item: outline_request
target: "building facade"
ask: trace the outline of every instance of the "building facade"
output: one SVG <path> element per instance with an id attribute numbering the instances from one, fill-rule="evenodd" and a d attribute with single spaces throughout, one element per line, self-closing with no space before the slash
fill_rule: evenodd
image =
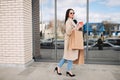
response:
<path id="1" fill-rule="evenodd" d="M 39 20 L 39 0 L 0 0 L 0 65 L 9 65 L 11 66 L 22 65 L 24 66 L 36 59 L 41 57 L 40 52 L 40 37 Z M 63 28 L 60 21 L 60 25 L 58 21 L 58 26 L 59 26 L 62 28 L 57 28 L 58 30 L 58 32 L 57 33 L 59 38 L 63 37 L 62 31 L 64 34 L 64 26 L 63 24 Z M 109 59 L 110 56 L 111 58 L 110 62 L 112 59 L 114 55 L 116 57 L 113 59 L 117 59 L 118 63 L 120 60 L 120 59 L 118 55 L 117 54 L 115 55 L 113 54 L 112 56 L 107 55 L 106 57 Z M 93 55 L 93 58 L 99 57 L 100 56 L 101 58 L 101 55 Z M 93 25 L 92 29 L 96 29 L 96 25 Z M 89 62 L 89 57 L 91 60 L 91 56 L 88 56 L 87 58 Z M 105 29 L 107 32 L 112 31 L 111 29 L 110 31 L 108 27 L 108 31 Z M 49 33 L 52 33 L 52 32 L 50 29 Z M 103 28 L 99 28 L 102 30 L 103 30 Z M 118 28 L 120 29 L 120 25 Z M 115 30 L 119 30 L 117 29 L 115 28 Z M 119 32 L 120 31 L 115 31 L 118 32 Z M 102 58 L 101 61 L 103 61 Z M 54 25 L 54 23 L 52 24 Z M 54 26 L 52 27 L 54 28 Z M 100 30 L 99 32 L 101 32 Z M 120 33 L 116 33 L 118 34 Z M 51 35 L 53 34 L 49 34 Z"/>
<path id="2" fill-rule="evenodd" d="M 105 21 L 103 23 L 105 27 L 105 31 L 106 29 L 105 34 L 110 36 L 111 37 L 119 37 L 120 35 L 120 23 L 117 23 Z"/>

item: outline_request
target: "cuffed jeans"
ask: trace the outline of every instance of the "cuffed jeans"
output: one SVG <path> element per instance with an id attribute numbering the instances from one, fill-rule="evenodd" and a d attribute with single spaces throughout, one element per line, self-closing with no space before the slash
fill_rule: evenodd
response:
<path id="1" fill-rule="evenodd" d="M 67 67 L 67 71 L 70 71 L 72 68 L 73 61 L 71 60 L 67 60 L 62 58 L 59 63 L 58 66 L 59 67 L 61 68 L 66 61 L 68 62 Z"/>

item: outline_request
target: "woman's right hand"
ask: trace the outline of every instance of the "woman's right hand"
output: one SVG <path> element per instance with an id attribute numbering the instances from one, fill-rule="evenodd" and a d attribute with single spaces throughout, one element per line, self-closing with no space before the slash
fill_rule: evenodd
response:
<path id="1" fill-rule="evenodd" d="M 75 28 L 72 29 L 72 31 L 77 30 L 76 26 Z"/>

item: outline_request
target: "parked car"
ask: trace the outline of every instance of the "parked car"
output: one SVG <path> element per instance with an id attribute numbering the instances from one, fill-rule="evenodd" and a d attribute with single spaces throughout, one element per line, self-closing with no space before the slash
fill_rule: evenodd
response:
<path id="1" fill-rule="evenodd" d="M 88 45 L 91 45 L 95 44 L 97 41 L 96 39 L 89 39 L 88 41 Z M 84 46 L 86 46 L 87 45 L 87 41 L 84 41 Z"/>
<path id="2" fill-rule="evenodd" d="M 117 46 L 112 44 L 108 42 L 103 42 L 103 50 L 107 50 L 111 49 L 114 50 L 118 50 L 119 51 L 120 50 L 120 46 Z M 88 47 L 89 50 L 97 50 L 98 48 L 98 44 L 96 43 Z"/>
<path id="3" fill-rule="evenodd" d="M 114 45 L 119 45 L 120 47 L 120 38 L 109 38 L 107 39 L 106 40 L 106 41 Z"/>
<path id="4" fill-rule="evenodd" d="M 55 48 L 55 39 L 48 39 L 44 40 L 41 40 L 40 45 L 41 48 L 47 49 L 51 49 Z M 57 49 L 64 49 L 64 40 L 62 39 L 57 39 Z"/>
<path id="5" fill-rule="evenodd" d="M 57 39 L 57 48 L 60 49 L 64 49 L 64 40 L 62 39 Z M 55 46 L 55 39 L 53 42 L 54 48 Z"/>
<path id="6" fill-rule="evenodd" d="M 40 43 L 40 47 L 42 48 L 49 49 L 54 48 L 53 43 L 53 39 L 52 38 L 50 39 L 41 40 Z"/>

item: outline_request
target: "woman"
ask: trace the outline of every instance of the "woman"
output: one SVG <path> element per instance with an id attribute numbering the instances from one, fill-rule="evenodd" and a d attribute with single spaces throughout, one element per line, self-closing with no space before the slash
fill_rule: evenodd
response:
<path id="1" fill-rule="evenodd" d="M 62 75 L 61 70 L 60 70 L 63 64 L 67 61 L 68 62 L 67 66 L 67 70 L 66 75 L 70 75 L 68 76 L 73 77 L 76 75 L 72 73 L 71 68 L 72 70 L 73 61 L 77 59 L 78 57 L 78 50 L 69 50 L 68 45 L 69 47 L 69 39 L 71 34 L 73 30 L 79 30 L 79 29 L 81 25 L 76 25 L 73 20 L 74 16 L 74 14 L 75 14 L 73 9 L 69 9 L 66 11 L 65 20 L 65 28 L 66 28 L 65 32 L 66 30 L 65 35 L 65 40 L 64 49 L 64 53 L 63 57 L 58 64 L 59 65 L 55 68 L 55 72 L 56 71 L 58 75 Z"/>

